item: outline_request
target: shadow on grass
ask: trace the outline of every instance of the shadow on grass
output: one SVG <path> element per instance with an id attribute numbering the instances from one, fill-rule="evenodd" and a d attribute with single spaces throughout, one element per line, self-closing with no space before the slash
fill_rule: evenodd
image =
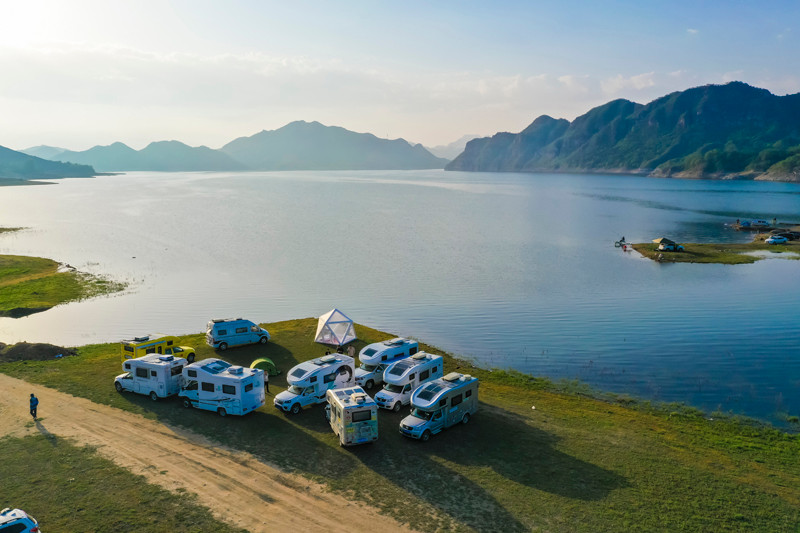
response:
<path id="1" fill-rule="evenodd" d="M 35 425 L 37 429 L 45 438 L 52 446 L 58 446 L 58 437 L 47 430 L 45 426 L 42 423 L 40 418 L 35 421 Z"/>

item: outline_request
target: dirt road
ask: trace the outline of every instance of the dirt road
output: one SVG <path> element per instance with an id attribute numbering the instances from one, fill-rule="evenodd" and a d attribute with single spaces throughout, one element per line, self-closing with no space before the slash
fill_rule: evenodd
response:
<path id="1" fill-rule="evenodd" d="M 383 533 L 408 530 L 393 520 L 379 514 L 373 509 L 326 492 L 321 487 L 297 475 L 285 473 L 247 453 L 218 448 L 201 436 L 180 428 L 175 428 L 123 411 L 0 374 L 0 434 L 23 435 L 44 432 L 70 439 L 78 444 L 95 446 L 100 454 L 132 472 L 145 476 L 148 481 L 174 491 L 180 488 L 198 494 L 199 502 L 210 509 L 220 519 L 251 531 L 325 530 L 331 532 L 353 532 L 355 523 Z M 34 426 L 28 413 L 28 399 L 31 391 L 40 399 L 39 422 Z"/>

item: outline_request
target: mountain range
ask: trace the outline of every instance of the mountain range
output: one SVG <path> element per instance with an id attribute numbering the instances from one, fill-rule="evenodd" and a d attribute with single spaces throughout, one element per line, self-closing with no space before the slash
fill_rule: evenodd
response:
<path id="1" fill-rule="evenodd" d="M 593 109 L 571 122 L 542 115 L 520 133 L 502 133 L 468 142 L 465 151 L 447 165 L 445 170 L 480 171 L 564 172 L 622 172 L 664 177 L 717 177 L 800 181 L 800 94 L 777 96 L 741 82 L 733 82 L 723 85 L 707 85 L 669 94 L 644 105 L 621 99 L 615 100 Z"/>
<path id="2" fill-rule="evenodd" d="M 420 144 L 412 145 L 402 139 L 381 139 L 371 134 L 353 132 L 340 127 L 325 126 L 317 122 L 295 121 L 277 130 L 263 131 L 249 137 L 241 137 L 216 150 L 204 146 L 192 147 L 177 141 L 154 142 L 137 151 L 120 142 L 105 146 L 96 146 L 85 151 L 77 152 L 46 146 L 28 148 L 25 153 L 53 160 L 90 165 L 100 172 L 127 171 L 231 171 L 254 170 L 393 170 L 442 168 L 449 160 L 434 156 Z"/>
<path id="3" fill-rule="evenodd" d="M 37 179 L 49 179 L 67 177 L 90 177 L 97 174 L 91 166 L 52 161 L 19 152 L 0 146 L 0 178 L 24 180 Z"/>

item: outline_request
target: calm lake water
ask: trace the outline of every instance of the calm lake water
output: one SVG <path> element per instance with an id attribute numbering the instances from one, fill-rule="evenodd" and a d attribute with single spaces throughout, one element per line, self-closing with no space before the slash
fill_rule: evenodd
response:
<path id="1" fill-rule="evenodd" d="M 797 184 L 668 180 L 621 176 L 543 175 L 411 171 L 393 172 L 149 173 L 56 181 L 54 185 L 1 188 L 0 226 L 25 226 L 25 231 L 0 236 L 0 253 L 45 256 L 131 284 L 122 295 L 71 304 L 19 320 L 0 318 L 0 341 L 28 340 L 70 345 L 109 341 L 158 331 L 177 334 L 202 331 L 209 318 L 241 316 L 264 322 L 319 315 L 336 306 L 357 322 L 402 335 L 410 335 L 487 366 L 512 368 L 554 378 L 577 378 L 601 389 L 754 416 L 780 424 L 787 414 L 800 416 L 800 262 L 776 258 L 745 266 L 658 264 L 612 246 L 622 236 L 636 243 L 665 235 L 677 241 L 748 241 L 750 237 L 725 225 L 740 217 L 800 221 L 800 188 Z"/>

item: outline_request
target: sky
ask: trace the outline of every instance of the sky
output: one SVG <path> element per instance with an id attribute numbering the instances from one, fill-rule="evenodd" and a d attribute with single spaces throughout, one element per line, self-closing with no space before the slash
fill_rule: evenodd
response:
<path id="1" fill-rule="evenodd" d="M 193 146 L 220 147 L 234 139 L 304 120 L 431 146 L 446 144 L 468 134 L 486 136 L 502 131 L 519 132 L 541 114 L 570 120 L 616 97 L 646 103 L 671 92 L 707 84 L 739 80 L 781 95 L 800 92 L 800 2 L 788 1 L 551 1 L 462 1 L 150 0 L 0 0 L 0 145 L 19 150 L 41 144 L 76 150 L 121 141 L 138 150 L 153 141 L 178 140 Z"/>

